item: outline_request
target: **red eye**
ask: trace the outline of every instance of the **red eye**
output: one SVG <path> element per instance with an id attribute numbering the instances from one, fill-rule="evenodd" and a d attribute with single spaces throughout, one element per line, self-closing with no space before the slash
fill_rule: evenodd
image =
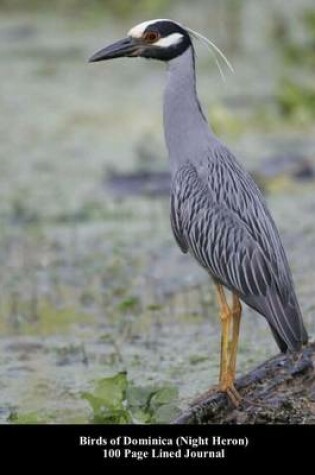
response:
<path id="1" fill-rule="evenodd" d="M 148 43 L 152 43 L 156 42 L 159 38 L 159 34 L 157 32 L 151 31 L 149 31 L 144 34 L 143 39 Z"/>

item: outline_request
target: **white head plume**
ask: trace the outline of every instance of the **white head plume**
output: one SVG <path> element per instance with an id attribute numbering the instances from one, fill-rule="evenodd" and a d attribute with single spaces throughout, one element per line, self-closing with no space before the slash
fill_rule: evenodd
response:
<path id="1" fill-rule="evenodd" d="M 200 33 L 193 30 L 185 26 L 181 25 L 184 28 L 195 38 L 199 40 L 200 42 L 204 44 L 213 56 L 216 64 L 218 68 L 223 81 L 225 81 L 225 76 L 220 64 L 219 60 L 216 54 L 220 55 L 219 56 L 224 62 L 228 68 L 232 73 L 234 73 L 234 69 L 231 63 L 230 62 L 221 50 L 209 39 Z"/>
<path id="2" fill-rule="evenodd" d="M 137 38 L 141 38 L 145 31 L 147 27 L 156 23 L 165 21 L 174 23 L 178 25 L 189 33 L 193 38 L 197 39 L 206 46 L 212 55 L 222 78 L 225 82 L 225 76 L 222 68 L 220 62 L 221 59 L 232 73 L 234 73 L 233 66 L 221 50 L 209 39 L 200 33 L 180 23 L 173 20 L 165 19 L 156 19 L 143 22 L 135 26 L 129 30 L 128 35 Z M 167 47 L 175 44 L 180 41 L 180 33 L 176 33 L 161 39 L 156 42 L 156 46 Z"/>

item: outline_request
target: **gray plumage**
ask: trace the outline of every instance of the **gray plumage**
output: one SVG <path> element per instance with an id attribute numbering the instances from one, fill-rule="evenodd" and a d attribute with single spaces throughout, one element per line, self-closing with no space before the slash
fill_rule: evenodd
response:
<path id="1" fill-rule="evenodd" d="M 250 176 L 237 162 L 230 151 L 218 140 L 210 129 L 200 107 L 196 92 L 194 51 L 189 30 L 179 23 L 169 20 L 159 19 L 141 23 L 130 30 L 127 37 L 100 50 L 90 58 L 91 63 L 121 57 L 143 57 L 167 62 L 168 76 L 164 99 L 164 123 L 165 137 L 170 159 L 172 180 L 171 193 L 171 224 L 177 242 L 184 253 L 189 252 L 212 277 L 214 281 L 234 292 L 239 298 L 266 318 L 281 351 L 298 350 L 307 338 L 288 263 L 276 226 L 268 210 L 264 198 Z M 230 389 L 232 382 L 227 377 L 235 376 L 235 354 L 226 368 L 226 330 L 221 352 L 222 390 Z M 238 336 L 233 335 L 236 346 Z"/>
<path id="2" fill-rule="evenodd" d="M 215 281 L 236 292 L 243 301 L 266 318 L 281 351 L 300 349 L 301 345 L 307 342 L 307 335 L 296 296 L 289 266 L 277 229 L 259 189 L 250 176 L 238 163 L 230 151 L 214 136 L 204 117 L 196 94 L 194 56 L 193 48 L 189 47 L 183 54 L 168 62 L 168 77 L 164 100 L 164 120 L 165 136 L 171 163 L 172 180 L 171 191 L 171 224 L 176 241 L 184 253 L 189 252 L 212 277 Z"/>

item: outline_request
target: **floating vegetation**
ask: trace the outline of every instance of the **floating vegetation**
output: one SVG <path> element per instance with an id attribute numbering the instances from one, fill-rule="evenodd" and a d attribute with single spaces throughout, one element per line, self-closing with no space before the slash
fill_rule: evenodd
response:
<path id="1" fill-rule="evenodd" d="M 219 321 L 208 276 L 187 256 L 181 254 L 171 235 L 168 198 L 169 178 L 161 125 L 160 102 L 165 79 L 161 65 L 148 65 L 144 60 L 109 71 L 105 66 L 98 75 L 86 64 L 86 59 L 95 46 L 96 36 L 105 39 L 119 37 L 126 28 L 125 22 L 114 21 L 94 6 L 102 3 L 118 9 L 126 6 L 137 14 L 149 1 L 79 1 L 82 8 L 75 8 L 77 16 L 65 14 L 67 5 L 74 11 L 75 0 L 57 1 L 63 14 L 47 13 L 47 2 L 36 0 L 45 12 L 33 14 L 31 7 L 35 0 L 28 4 L 27 15 L 1 11 L 1 98 L 0 275 L 0 421 L 12 423 L 86 423 L 94 419 L 139 422 L 169 421 L 179 405 L 185 406 L 190 399 L 216 382 L 219 369 Z M 309 109 L 310 97 L 302 91 L 287 91 L 282 113 L 278 101 L 278 74 L 304 89 L 304 73 L 311 70 L 310 60 L 288 64 L 275 49 L 267 48 L 273 11 L 257 0 L 246 11 L 245 2 L 213 2 L 212 14 L 206 18 L 190 1 L 181 2 L 182 18 L 191 18 L 192 26 L 213 37 L 232 58 L 236 71 L 232 81 L 223 86 L 201 51 L 198 63 L 200 91 L 209 107 L 207 114 L 217 133 L 227 141 L 249 170 L 259 170 L 259 159 L 297 153 L 307 161 L 292 170 L 294 187 L 287 188 L 280 175 L 276 177 L 277 193 L 270 193 L 267 197 L 288 251 L 301 304 L 310 333 L 314 332 L 314 284 L 315 255 L 304 250 L 315 248 L 314 205 L 314 184 L 310 175 L 315 163 L 313 127 Z M 239 358 L 241 373 L 277 352 L 264 320 L 245 307 Z M 257 27 L 257 9 L 265 14 L 266 31 Z M 12 9 L 26 0 L 0 0 Z M 151 2 L 169 6 L 175 15 L 175 2 Z M 113 408 L 105 394 L 117 394 Z M 110 375 L 114 382 L 96 385 Z M 227 38 L 221 27 L 228 18 Z M 285 12 L 294 17 L 296 11 L 293 7 Z M 91 403 L 81 397 L 83 393 L 90 395 Z M 301 11 L 305 0 L 296 0 Z M 220 28 L 216 20 L 218 14 L 223 21 Z M 116 376 L 128 370 L 128 376 Z"/>

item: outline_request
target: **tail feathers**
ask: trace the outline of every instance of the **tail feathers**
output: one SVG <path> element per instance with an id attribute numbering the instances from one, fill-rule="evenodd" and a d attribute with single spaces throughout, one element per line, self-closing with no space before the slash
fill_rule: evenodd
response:
<path id="1" fill-rule="evenodd" d="M 274 338 L 276 342 L 278 347 L 282 353 L 285 353 L 287 351 L 288 347 L 284 340 L 282 339 L 278 333 L 273 327 L 269 322 L 269 325 L 272 332 Z"/>
<path id="2" fill-rule="evenodd" d="M 304 325 L 300 309 L 296 297 L 291 295 L 291 302 L 283 303 L 277 291 L 267 293 L 267 296 L 263 297 L 250 298 L 246 303 L 263 315 L 267 320 L 271 329 L 276 342 L 281 352 L 292 351 L 297 351 L 301 349 L 302 345 L 307 343 L 308 339 L 308 335 Z"/>
<path id="3" fill-rule="evenodd" d="M 303 321 L 300 309 L 296 298 L 285 305 L 281 300 L 278 293 L 270 294 L 266 302 L 269 308 L 269 312 L 264 315 L 267 319 L 279 348 L 284 353 L 287 349 L 291 351 L 297 351 L 301 349 L 302 345 L 307 343 L 308 337 Z"/>

